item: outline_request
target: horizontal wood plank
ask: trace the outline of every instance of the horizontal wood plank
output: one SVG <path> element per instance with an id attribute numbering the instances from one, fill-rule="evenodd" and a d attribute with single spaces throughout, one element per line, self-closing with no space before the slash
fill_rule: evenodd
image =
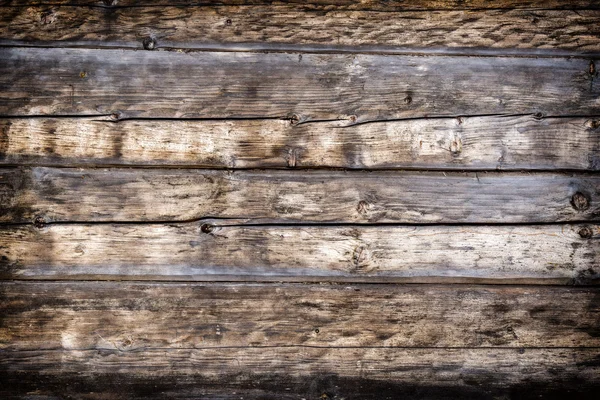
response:
<path id="1" fill-rule="evenodd" d="M 433 399 L 463 398 L 478 399 L 503 398 L 563 398 L 594 399 L 600 386 L 599 349 L 502 349 L 466 349 L 310 348 L 234 348 L 213 349 L 148 349 L 137 352 L 111 350 L 0 352 L 0 394 L 25 396 L 90 397 L 101 393 L 103 398 L 120 399 L 142 398 L 265 399 L 328 399 L 332 398 L 357 399 Z"/>
<path id="2" fill-rule="evenodd" d="M 577 394 L 586 399 L 599 387 L 598 342 L 598 288 L 407 285 L 401 286 L 377 285 L 336 286 L 277 284 L 137 284 L 101 282 L 37 283 L 5 282 L 0 285 L 2 319 L 0 323 L 0 392 L 5 396 L 78 396 L 98 391 L 113 398 L 174 397 L 233 398 L 231 393 L 248 398 L 342 398 L 392 398 L 405 394 L 410 398 L 447 398 L 448 394 L 478 398 L 493 396 Z"/>
<path id="3" fill-rule="evenodd" d="M 420 282 L 482 282 L 548 284 L 584 284 L 597 283 L 600 276 L 600 225 L 477 226 L 351 227 L 320 226 L 219 226 L 219 220 L 200 223 L 172 224 L 115 224 L 83 225 L 75 224 L 51 225 L 40 228 L 29 225 L 3 227 L 0 231 L 0 271 L 3 279 L 138 279 L 161 280 L 241 280 Z"/>
<path id="4" fill-rule="evenodd" d="M 469 11 L 406 11 L 395 13 L 348 11 L 335 9 L 312 12 L 299 10 L 295 7 L 273 5 L 261 7 L 228 6 L 200 7 L 134 7 L 110 9 L 98 7 L 46 6 L 6 9 L 0 19 L 0 45 L 20 45 L 72 47 L 95 47 L 220 49 L 321 49 L 332 50 L 348 48 L 358 51 L 396 51 L 436 49 L 447 52 L 453 49 L 503 49 L 509 51 L 517 49 L 550 52 L 554 50 L 598 53 L 600 49 L 600 10 L 551 10 L 525 11 L 521 10 Z"/>
<path id="5" fill-rule="evenodd" d="M 0 322 L 0 350 L 5 351 L 65 350 L 114 350 L 131 352 L 158 349 L 245 347 L 399 347 L 464 348 L 493 347 L 532 348 L 600 347 L 600 288 L 529 286 L 401 285 L 365 285 L 235 284 L 153 284 L 102 282 L 2 282 L 0 286 L 0 308 L 3 318 Z"/>
<path id="6" fill-rule="evenodd" d="M 211 4 L 215 6 L 232 5 L 242 5 L 249 6 L 279 4 L 288 4 L 298 6 L 307 9 L 330 9 L 334 7 L 338 9 L 391 11 L 412 10 L 435 10 L 446 9 L 450 10 L 471 9 L 595 9 L 600 8 L 597 0 L 496 0 L 492 1 L 486 0 L 412 0 L 408 2 L 404 0 L 279 0 L 230 0 L 207 1 L 197 0 L 0 0 L 0 6 L 70 5 L 115 8 L 137 6 L 151 6 L 155 7 L 174 6 L 194 6 Z"/>
<path id="7" fill-rule="evenodd" d="M 593 174 L 552 173 L 379 171 L 283 170 L 259 171 L 252 170 L 232 171 L 220 170 L 142 169 L 114 168 L 110 169 L 34 167 L 30 168 L 6 168 L 0 170 L 1 221 L 10 223 L 41 222 L 137 222 L 187 221 L 205 218 L 231 218 L 264 223 L 298 222 L 329 223 L 522 223 L 596 221 L 600 218 L 600 176 Z"/>
<path id="8" fill-rule="evenodd" d="M 308 124 L 293 124 L 288 120 L 127 120 L 116 122 L 107 117 L 67 119 L 57 118 L 26 118 L 0 119 L 0 164 L 57 165 L 71 166 L 84 165 L 153 165 L 225 168 L 247 168 L 320 167 L 386 169 L 392 168 L 538 170 L 564 169 L 581 170 L 600 170 L 600 118 L 536 118 L 532 116 L 512 117 L 483 117 L 387 121 L 354 125 L 349 121 L 316 122 Z"/>
<path id="9" fill-rule="evenodd" d="M 118 118 L 144 117 L 151 118 L 289 118 L 302 122 L 327 119 L 342 119 L 356 122 L 418 117 L 502 114 L 579 115 L 597 115 L 600 91 L 596 67 L 591 68 L 589 59 L 565 58 L 411 56 L 324 54 L 206 52 L 179 53 L 175 52 L 82 49 L 0 48 L 0 116 L 59 115 L 81 116 L 114 114 Z"/>

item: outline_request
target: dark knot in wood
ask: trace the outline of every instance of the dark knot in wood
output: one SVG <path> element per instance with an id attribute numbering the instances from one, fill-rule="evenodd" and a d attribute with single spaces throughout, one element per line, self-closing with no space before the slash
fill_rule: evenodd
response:
<path id="1" fill-rule="evenodd" d="M 583 227 L 578 231 L 579 236 L 584 239 L 590 239 L 593 235 L 593 231 L 591 227 L 587 226 Z"/>
<path id="2" fill-rule="evenodd" d="M 590 200 L 588 196 L 583 193 L 579 192 L 577 192 L 572 196 L 571 200 L 571 204 L 575 210 L 580 211 L 584 211 L 588 209 L 590 205 Z"/>
<path id="3" fill-rule="evenodd" d="M 206 233 L 208 233 L 207 234 L 212 232 L 214 228 L 212 225 L 206 223 L 201 225 L 201 232 Z"/>

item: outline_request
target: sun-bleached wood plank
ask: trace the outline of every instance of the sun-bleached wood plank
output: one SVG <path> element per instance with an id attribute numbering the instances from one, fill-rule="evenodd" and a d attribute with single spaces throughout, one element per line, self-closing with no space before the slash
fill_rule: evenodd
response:
<path id="1" fill-rule="evenodd" d="M 240 280 L 423 282 L 483 282 L 548 284 L 563 283 L 595 283 L 600 276 L 599 225 L 590 225 L 415 226 L 411 227 L 381 226 L 369 227 L 307 226 L 223 226 L 217 220 L 198 223 L 168 224 L 69 224 L 35 227 L 31 225 L 5 226 L 0 230 L 0 263 L 3 279 L 71 279 Z"/>
<path id="2" fill-rule="evenodd" d="M 164 284 L 97 282 L 22 282 L 0 283 L 0 309 L 4 317 L 0 322 L 0 347 L 3 351 L 62 350 L 103 350 L 142 351 L 147 348 L 177 349 L 182 348 L 261 347 L 315 346 L 320 347 L 524 347 L 600 347 L 598 329 L 600 325 L 599 288 L 591 287 L 421 285 L 366 285 L 234 284 Z"/>
<path id="3" fill-rule="evenodd" d="M 190 169 L 72 168 L 33 167 L 29 168 L 7 168 L 0 170 L 1 222 L 21 222 L 118 222 L 187 221 L 205 218 L 235 218 L 253 222 L 372 223 L 527 223 L 583 221 L 597 221 L 600 214 L 600 176 L 593 174 L 493 172 L 351 171 L 311 170 L 245 170 L 237 171 Z"/>
<path id="4" fill-rule="evenodd" d="M 113 122 L 109 117 L 83 118 L 22 118 L 0 119 L 0 164 L 54 165 L 159 165 L 240 168 L 322 167 L 379 169 L 386 168 L 469 169 L 546 169 L 600 170 L 600 118 L 537 118 L 533 116 L 483 117 L 404 120 L 353 125 L 351 120 L 292 125 L 289 120 L 128 120 Z"/>
<path id="5" fill-rule="evenodd" d="M 300 10 L 296 7 L 273 5 L 268 6 L 138 7 L 120 8 L 108 11 L 100 7 L 45 6 L 5 9 L 0 20 L 0 44 L 69 47 L 92 46 L 96 47 L 225 49 L 339 49 L 350 48 L 356 51 L 387 51 L 436 49 L 466 51 L 470 48 L 477 49 L 551 51 L 600 52 L 600 10 L 540 10 L 408 11 L 389 13 L 332 9 L 313 12 Z"/>
<path id="6" fill-rule="evenodd" d="M 113 114 L 118 118 L 142 117 L 153 118 L 290 118 L 301 122 L 328 119 L 343 119 L 358 122 L 404 118 L 493 114 L 598 115 L 600 87 L 597 83 L 597 68 L 591 66 L 589 59 L 564 58 L 414 56 L 221 52 L 193 52 L 189 53 L 95 49 L 0 48 L 0 116 L 60 115 L 81 116 Z"/>

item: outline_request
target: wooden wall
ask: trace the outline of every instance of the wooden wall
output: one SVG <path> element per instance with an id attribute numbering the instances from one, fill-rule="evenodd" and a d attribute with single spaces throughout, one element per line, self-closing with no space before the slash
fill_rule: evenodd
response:
<path id="1" fill-rule="evenodd" d="M 600 2 L 594 0 L 286 0 L 173 0 L 0 0 L 0 399 L 117 399 L 150 398 L 263 399 L 447 399 L 597 398 L 600 386 Z"/>

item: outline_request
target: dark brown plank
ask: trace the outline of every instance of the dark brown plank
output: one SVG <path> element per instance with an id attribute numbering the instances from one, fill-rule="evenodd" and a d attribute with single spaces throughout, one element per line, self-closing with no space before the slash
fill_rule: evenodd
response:
<path id="1" fill-rule="evenodd" d="M 39 283 L 5 282 L 0 285 L 0 347 L 0 393 L 6 398 L 22 396 L 97 397 L 93 392 L 102 393 L 102 398 L 179 397 L 234 398 L 398 398 L 446 398 L 450 396 L 483 398 L 572 395 L 588 399 L 600 385 L 598 337 L 599 300 L 597 288 L 576 288 L 410 285 L 356 285 L 352 286 L 237 284 L 132 284 L 101 282 Z"/>
<path id="2" fill-rule="evenodd" d="M 118 118 L 138 117 L 221 118 L 289 117 L 301 121 L 341 119 L 359 122 L 400 118 L 494 114 L 598 115 L 600 88 L 595 77 L 598 69 L 590 68 L 590 60 L 565 58 L 406 56 L 268 53 L 202 52 L 182 53 L 170 52 L 77 49 L 1 48 L 0 54 L 0 116 L 51 115 L 83 116 L 114 113 Z"/>
<path id="3" fill-rule="evenodd" d="M 511 398 L 563 398 L 594 399 L 600 387 L 599 348 L 579 349 L 486 349 L 346 348 L 235 348 L 146 349 L 141 351 L 87 350 L 0 352 L 0 392 L 4 397 L 21 395 L 25 398 L 51 396 L 80 398 L 85 397 L 119 399 L 144 398 L 261 399 L 398 399 L 437 399 L 460 398 L 478 399 Z"/>
<path id="4" fill-rule="evenodd" d="M 546 11 L 501 10 L 489 11 L 407 11 L 392 13 L 332 10 L 311 12 L 292 7 L 272 5 L 264 7 L 133 7 L 110 10 L 96 7 L 47 6 L 5 9 L 0 20 L 0 44 L 11 45 L 77 47 L 90 46 L 97 47 L 214 49 L 229 48 L 238 50 L 277 49 L 307 49 L 400 52 L 398 51 L 437 49 L 442 52 L 466 49 L 525 50 L 551 54 L 554 50 L 598 53 L 600 49 L 600 10 Z"/>
<path id="5" fill-rule="evenodd" d="M 158 349 L 245 347 L 397 347 L 464 348 L 493 347 L 532 348 L 600 347 L 600 288 L 551 287 L 545 286 L 379 285 L 223 284 L 155 284 L 100 282 L 2 282 L 0 286 L 0 311 L 3 317 L 0 321 L 0 346 L 4 351 L 67 350 L 115 350 L 131 352 Z"/>
<path id="6" fill-rule="evenodd" d="M 0 164 L 57 165 L 69 166 L 88 165 L 145 165 L 242 168 L 323 167 L 380 169 L 389 168 L 539 170 L 549 169 L 600 170 L 600 123 L 598 118 L 536 118 L 532 116 L 514 117 L 483 117 L 411 120 L 404 120 L 353 125 L 351 121 L 324 122 L 307 124 L 292 124 L 287 120 L 195 120 L 183 121 L 161 120 L 127 120 L 115 122 L 106 117 L 68 119 L 56 118 L 36 118 L 0 119 Z"/>
<path id="7" fill-rule="evenodd" d="M 219 6 L 226 5 L 244 5 L 249 6 L 279 4 L 288 4 L 298 6 L 307 9 L 332 9 L 369 10 L 390 11 L 413 10 L 433 10 L 446 9 L 450 10 L 473 9 L 598 9 L 599 5 L 597 0 L 454 0 L 367 0 L 265 0 L 175 0 L 171 1 L 165 0 L 0 0 L 0 6 L 66 5 L 92 6 L 108 8 L 113 8 L 137 6 L 152 6 L 156 7 L 173 6 L 186 6 L 209 5 Z"/>
<path id="8" fill-rule="evenodd" d="M 411 227 L 386 226 L 356 227 L 322 226 L 221 226 L 223 221 L 209 221 L 198 223 L 174 224 L 106 224 L 86 225 L 76 224 L 50 225 L 39 228 L 29 225 L 3 227 L 0 231 L 0 279 L 117 279 L 219 281 L 252 280 L 267 281 L 404 282 L 571 284 L 595 284 L 600 277 L 600 225 L 415 226 Z"/>
<path id="9" fill-rule="evenodd" d="M 600 176 L 591 174 L 550 173 L 475 172 L 331 171 L 299 170 L 244 171 L 116 168 L 108 169 L 31 167 L 0 170 L 1 222 L 32 222 L 38 218 L 42 223 L 63 221 L 98 222 L 124 221 L 128 222 L 185 221 L 207 218 L 231 218 L 259 222 L 368 223 L 527 223 L 583 221 L 597 221 L 600 217 Z"/>

